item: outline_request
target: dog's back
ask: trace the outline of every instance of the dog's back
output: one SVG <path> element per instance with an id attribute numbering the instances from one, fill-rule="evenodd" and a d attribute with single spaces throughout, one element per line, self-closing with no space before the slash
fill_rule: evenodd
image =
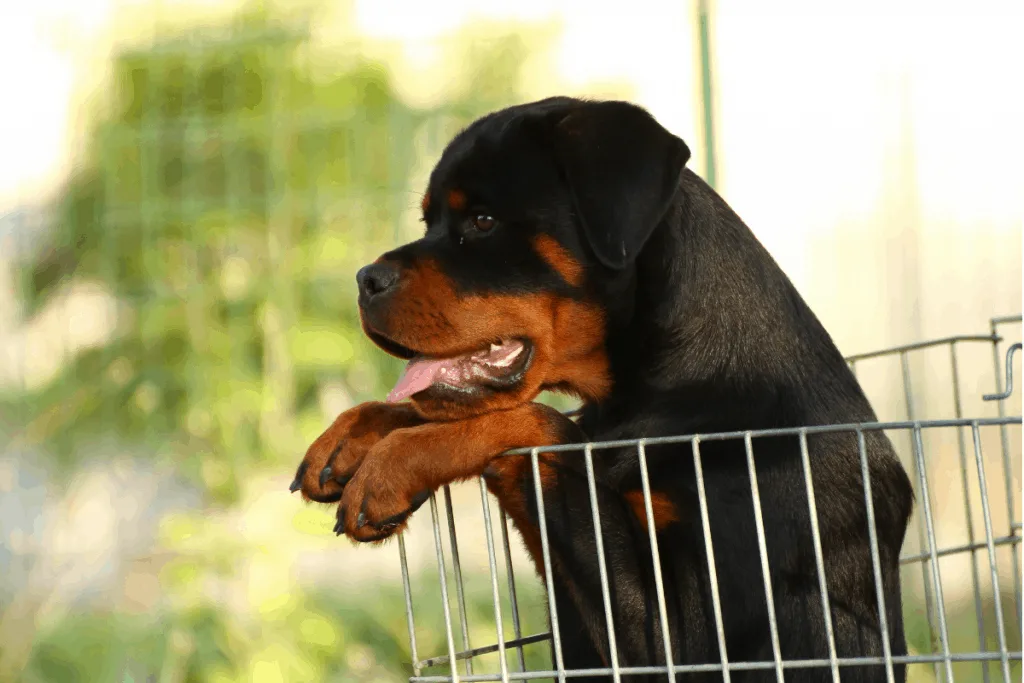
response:
<path id="1" fill-rule="evenodd" d="M 860 387 L 827 333 L 764 248 L 718 195 L 693 173 L 684 172 L 678 200 L 637 260 L 636 307 L 609 340 L 612 356 L 634 363 L 633 386 L 618 386 L 608 402 L 587 407 L 580 423 L 589 440 L 606 440 L 872 422 L 876 418 Z M 856 432 L 806 435 L 837 657 L 882 657 L 883 651 L 861 469 L 861 446 Z M 819 586 L 799 436 L 752 437 L 751 441 L 781 660 L 829 659 L 826 624 Z M 775 660 L 744 439 L 710 440 L 699 445 L 723 625 L 729 662 Z M 690 443 L 646 447 L 655 495 L 670 497 L 679 520 L 659 535 L 675 662 L 720 663 L 704 533 Z M 878 431 L 862 432 L 871 486 L 890 654 L 906 654 L 902 624 L 898 558 L 912 503 L 912 488 L 887 438 Z M 625 656 L 636 663 L 661 660 L 655 597 L 645 527 L 630 524 L 629 543 L 604 543 L 616 591 L 634 592 L 647 632 L 623 633 Z M 608 481 L 625 492 L 641 487 L 634 449 L 605 452 Z M 843 681 L 885 681 L 881 665 L 843 668 Z M 831 681 L 829 668 L 786 669 L 786 681 Z M 734 672 L 731 680 L 775 680 L 775 670 Z M 604 615 L 597 612 L 581 618 L 595 621 L 588 630 L 601 631 Z M 904 679 L 903 666 L 896 667 L 897 680 Z M 704 678 L 722 680 L 717 672 Z"/>

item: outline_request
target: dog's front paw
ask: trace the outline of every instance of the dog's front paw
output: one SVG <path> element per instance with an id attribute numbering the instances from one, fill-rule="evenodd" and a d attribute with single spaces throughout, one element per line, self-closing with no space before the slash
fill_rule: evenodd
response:
<path id="1" fill-rule="evenodd" d="M 301 490 L 303 497 L 310 500 L 328 503 L 340 500 L 346 485 L 353 476 L 371 449 L 383 439 L 396 430 L 415 426 L 423 422 L 409 406 L 388 404 L 377 402 L 366 402 L 342 413 L 326 431 L 310 446 L 298 468 L 290 491 Z"/>
<path id="2" fill-rule="evenodd" d="M 334 531 L 339 535 L 343 533 L 353 540 L 361 542 L 381 541 L 402 530 L 408 519 L 429 497 L 433 490 L 432 482 L 425 480 L 424 473 L 415 471 L 413 464 L 416 459 L 410 457 L 410 449 L 415 447 L 413 433 L 415 429 L 405 434 L 394 433 L 378 442 L 370 451 L 345 487 L 338 510 L 338 521 Z"/>

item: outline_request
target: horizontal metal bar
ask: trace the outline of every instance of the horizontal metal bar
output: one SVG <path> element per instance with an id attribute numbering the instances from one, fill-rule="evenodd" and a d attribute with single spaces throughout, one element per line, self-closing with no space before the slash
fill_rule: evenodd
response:
<path id="1" fill-rule="evenodd" d="M 905 655 L 891 657 L 893 664 L 925 664 L 946 661 L 944 655 Z M 952 653 L 948 659 L 953 662 L 999 661 L 1002 657 L 1002 653 Z M 787 669 L 800 669 L 831 666 L 830 659 L 811 659 L 807 660 L 783 660 L 783 667 Z M 693 665 L 680 665 L 673 667 L 674 673 L 702 673 L 723 671 L 722 663 Z M 884 657 L 861 657 L 857 658 L 838 658 L 839 667 L 881 665 L 886 662 Z M 735 671 L 768 670 L 775 668 L 775 662 L 730 662 L 725 667 Z M 667 667 L 663 666 L 620 667 L 620 673 L 624 675 L 667 674 Z M 566 678 L 593 676 L 610 676 L 612 670 L 608 668 L 572 669 L 564 672 Z M 549 670 L 508 674 L 510 680 L 529 680 L 555 677 L 559 673 Z M 414 676 L 409 679 L 411 683 L 450 683 L 451 678 L 443 676 Z M 500 674 L 482 674 L 459 678 L 465 683 L 491 681 L 501 681 Z M 1008 652 L 1009 660 L 1022 661 L 1022 651 Z"/>
<path id="2" fill-rule="evenodd" d="M 533 450 L 542 450 L 546 452 L 555 452 L 584 451 L 588 446 L 593 450 L 628 447 L 636 448 L 641 441 L 647 446 L 683 443 L 688 443 L 696 439 L 703 441 L 716 441 L 745 438 L 748 434 L 752 437 L 796 436 L 802 433 L 810 435 L 815 434 L 849 432 L 853 433 L 889 430 L 901 430 L 967 426 L 974 424 L 985 426 L 1021 424 L 1021 416 L 995 418 L 926 420 L 889 422 L 851 423 L 843 424 L 785 428 L 687 435 L 573 444 L 546 445 L 508 450 L 503 455 L 521 455 L 528 454 Z"/>
<path id="3" fill-rule="evenodd" d="M 507 649 L 545 641 L 551 638 L 551 632 L 545 632 L 506 641 L 503 646 Z M 455 657 L 457 661 L 499 651 L 499 645 L 493 645 L 483 646 L 456 653 Z M 422 668 L 445 665 L 449 662 L 449 655 L 442 655 L 421 661 L 417 665 Z"/>
<path id="4" fill-rule="evenodd" d="M 992 325 L 1007 324 L 1014 323 L 1018 323 L 1022 322 L 1022 314 L 1016 314 L 1018 315 L 1003 316 L 992 318 L 990 321 Z"/>
<path id="5" fill-rule="evenodd" d="M 987 543 L 978 542 L 942 549 L 936 551 L 936 556 L 941 557 L 959 553 L 984 549 L 987 547 Z M 1014 535 L 998 537 L 993 540 L 994 546 L 1011 545 L 1017 544 L 1022 541 L 1021 537 Z M 929 553 L 921 553 L 900 558 L 900 565 L 929 559 L 932 555 Z"/>
<path id="6" fill-rule="evenodd" d="M 846 362 L 855 362 L 878 357 L 960 342 L 986 342 L 990 343 L 1001 340 L 997 335 L 957 335 L 943 338 L 888 348 L 876 351 L 857 354 L 846 357 Z"/>
<path id="7" fill-rule="evenodd" d="M 1011 527 L 1013 531 L 1020 531 L 1024 529 L 1024 525 L 1022 525 L 1022 522 L 1014 522 Z"/>

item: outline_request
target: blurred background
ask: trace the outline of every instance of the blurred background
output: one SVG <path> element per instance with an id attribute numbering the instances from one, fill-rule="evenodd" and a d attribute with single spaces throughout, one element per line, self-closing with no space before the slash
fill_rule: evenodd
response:
<path id="1" fill-rule="evenodd" d="M 427 175 L 447 140 L 474 117 L 499 107 L 558 93 L 634 99 L 690 144 L 693 168 L 718 189 L 770 250 L 847 355 L 949 335 L 990 333 L 990 318 L 1021 313 L 1024 128 L 1020 2 L 862 3 L 842 14 L 834 3 L 631 0 L 628 7 L 575 0 L 334 0 L 271 3 L 222 0 L 37 0 L 0 9 L 0 648 L 0 681 L 399 681 L 409 676 L 411 656 L 396 545 L 354 548 L 332 535 L 333 510 L 304 504 L 286 490 L 305 448 L 341 410 L 387 392 L 399 368 L 362 337 L 355 308 L 354 271 L 380 253 L 418 234 L 417 211 Z M 900 358 L 882 359 L 859 374 L 882 419 L 994 416 L 997 406 L 979 399 L 997 386 L 991 343 L 966 344 L 953 371 L 948 348 L 906 356 L 913 397 L 907 401 Z M 982 517 L 958 462 L 958 430 L 927 438 L 933 502 L 940 545 L 983 538 Z M 465 576 L 463 637 L 482 644 L 495 638 L 478 488 L 452 490 Z M 942 560 L 947 615 L 960 652 L 994 647 L 993 582 L 980 582 L 984 610 L 973 597 L 972 561 L 987 574 L 986 556 Z M 429 514 L 422 511 L 406 535 L 421 658 L 446 651 Z M 994 523 L 1002 535 L 1020 517 L 1020 427 L 983 434 Z M 513 535 L 523 633 L 544 630 L 544 596 Z M 907 578 L 908 636 L 915 651 L 931 651 L 919 571 Z M 1012 544 L 998 556 L 1010 648 L 1020 650 L 1020 613 L 1013 608 Z M 1020 340 L 1020 323 L 998 329 L 1008 342 Z M 1002 407 L 1007 415 L 1021 415 L 1019 392 Z M 933 668 L 914 667 L 914 680 L 934 680 Z"/>

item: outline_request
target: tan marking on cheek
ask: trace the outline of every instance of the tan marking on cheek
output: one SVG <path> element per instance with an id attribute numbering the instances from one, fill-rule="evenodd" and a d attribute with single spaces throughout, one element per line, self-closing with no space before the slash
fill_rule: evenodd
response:
<path id="1" fill-rule="evenodd" d="M 544 381 L 585 400 L 600 400 L 608 395 L 612 388 L 610 369 L 605 347 L 605 315 L 603 309 L 596 304 L 556 298 L 555 320 L 549 341 L 553 356 L 550 370 Z"/>
<path id="2" fill-rule="evenodd" d="M 425 193 L 421 201 L 421 208 L 424 215 L 429 209 L 431 201 L 430 195 L 429 193 Z"/>
<path id="3" fill-rule="evenodd" d="M 611 390 L 610 370 L 605 351 L 605 319 L 603 310 L 596 304 L 565 299 L 546 293 L 514 296 L 457 293 L 452 282 L 435 261 L 426 258 L 402 274 L 408 281 L 403 294 L 393 302 L 390 313 L 387 334 L 397 342 L 427 354 L 450 355 L 474 350 L 498 339 L 519 336 L 529 338 L 534 344 L 534 359 L 523 388 L 526 393 L 540 390 L 541 385 L 555 387 L 589 400 L 599 400 Z"/>
<path id="4" fill-rule="evenodd" d="M 421 260 L 411 267 L 403 269 L 402 277 L 404 285 L 389 308 L 385 333 L 400 343 L 404 343 L 426 353 L 451 345 L 451 338 L 458 335 L 446 313 L 456 305 L 455 292 L 451 282 L 432 260 Z"/>
<path id="5" fill-rule="evenodd" d="M 660 531 L 672 523 L 680 520 L 675 506 L 666 494 L 652 492 L 651 497 L 653 520 L 656 531 Z M 639 522 L 646 528 L 648 522 L 642 490 L 628 492 L 623 495 L 632 509 Z"/>
<path id="6" fill-rule="evenodd" d="M 467 199 L 465 194 L 459 190 L 450 190 L 448 194 L 448 206 L 454 210 L 461 210 L 465 208 L 467 203 Z"/>
<path id="7" fill-rule="evenodd" d="M 538 235 L 533 241 L 534 250 L 569 284 L 573 286 L 581 286 L 583 279 L 583 267 L 568 251 L 552 237 L 548 235 Z"/>

